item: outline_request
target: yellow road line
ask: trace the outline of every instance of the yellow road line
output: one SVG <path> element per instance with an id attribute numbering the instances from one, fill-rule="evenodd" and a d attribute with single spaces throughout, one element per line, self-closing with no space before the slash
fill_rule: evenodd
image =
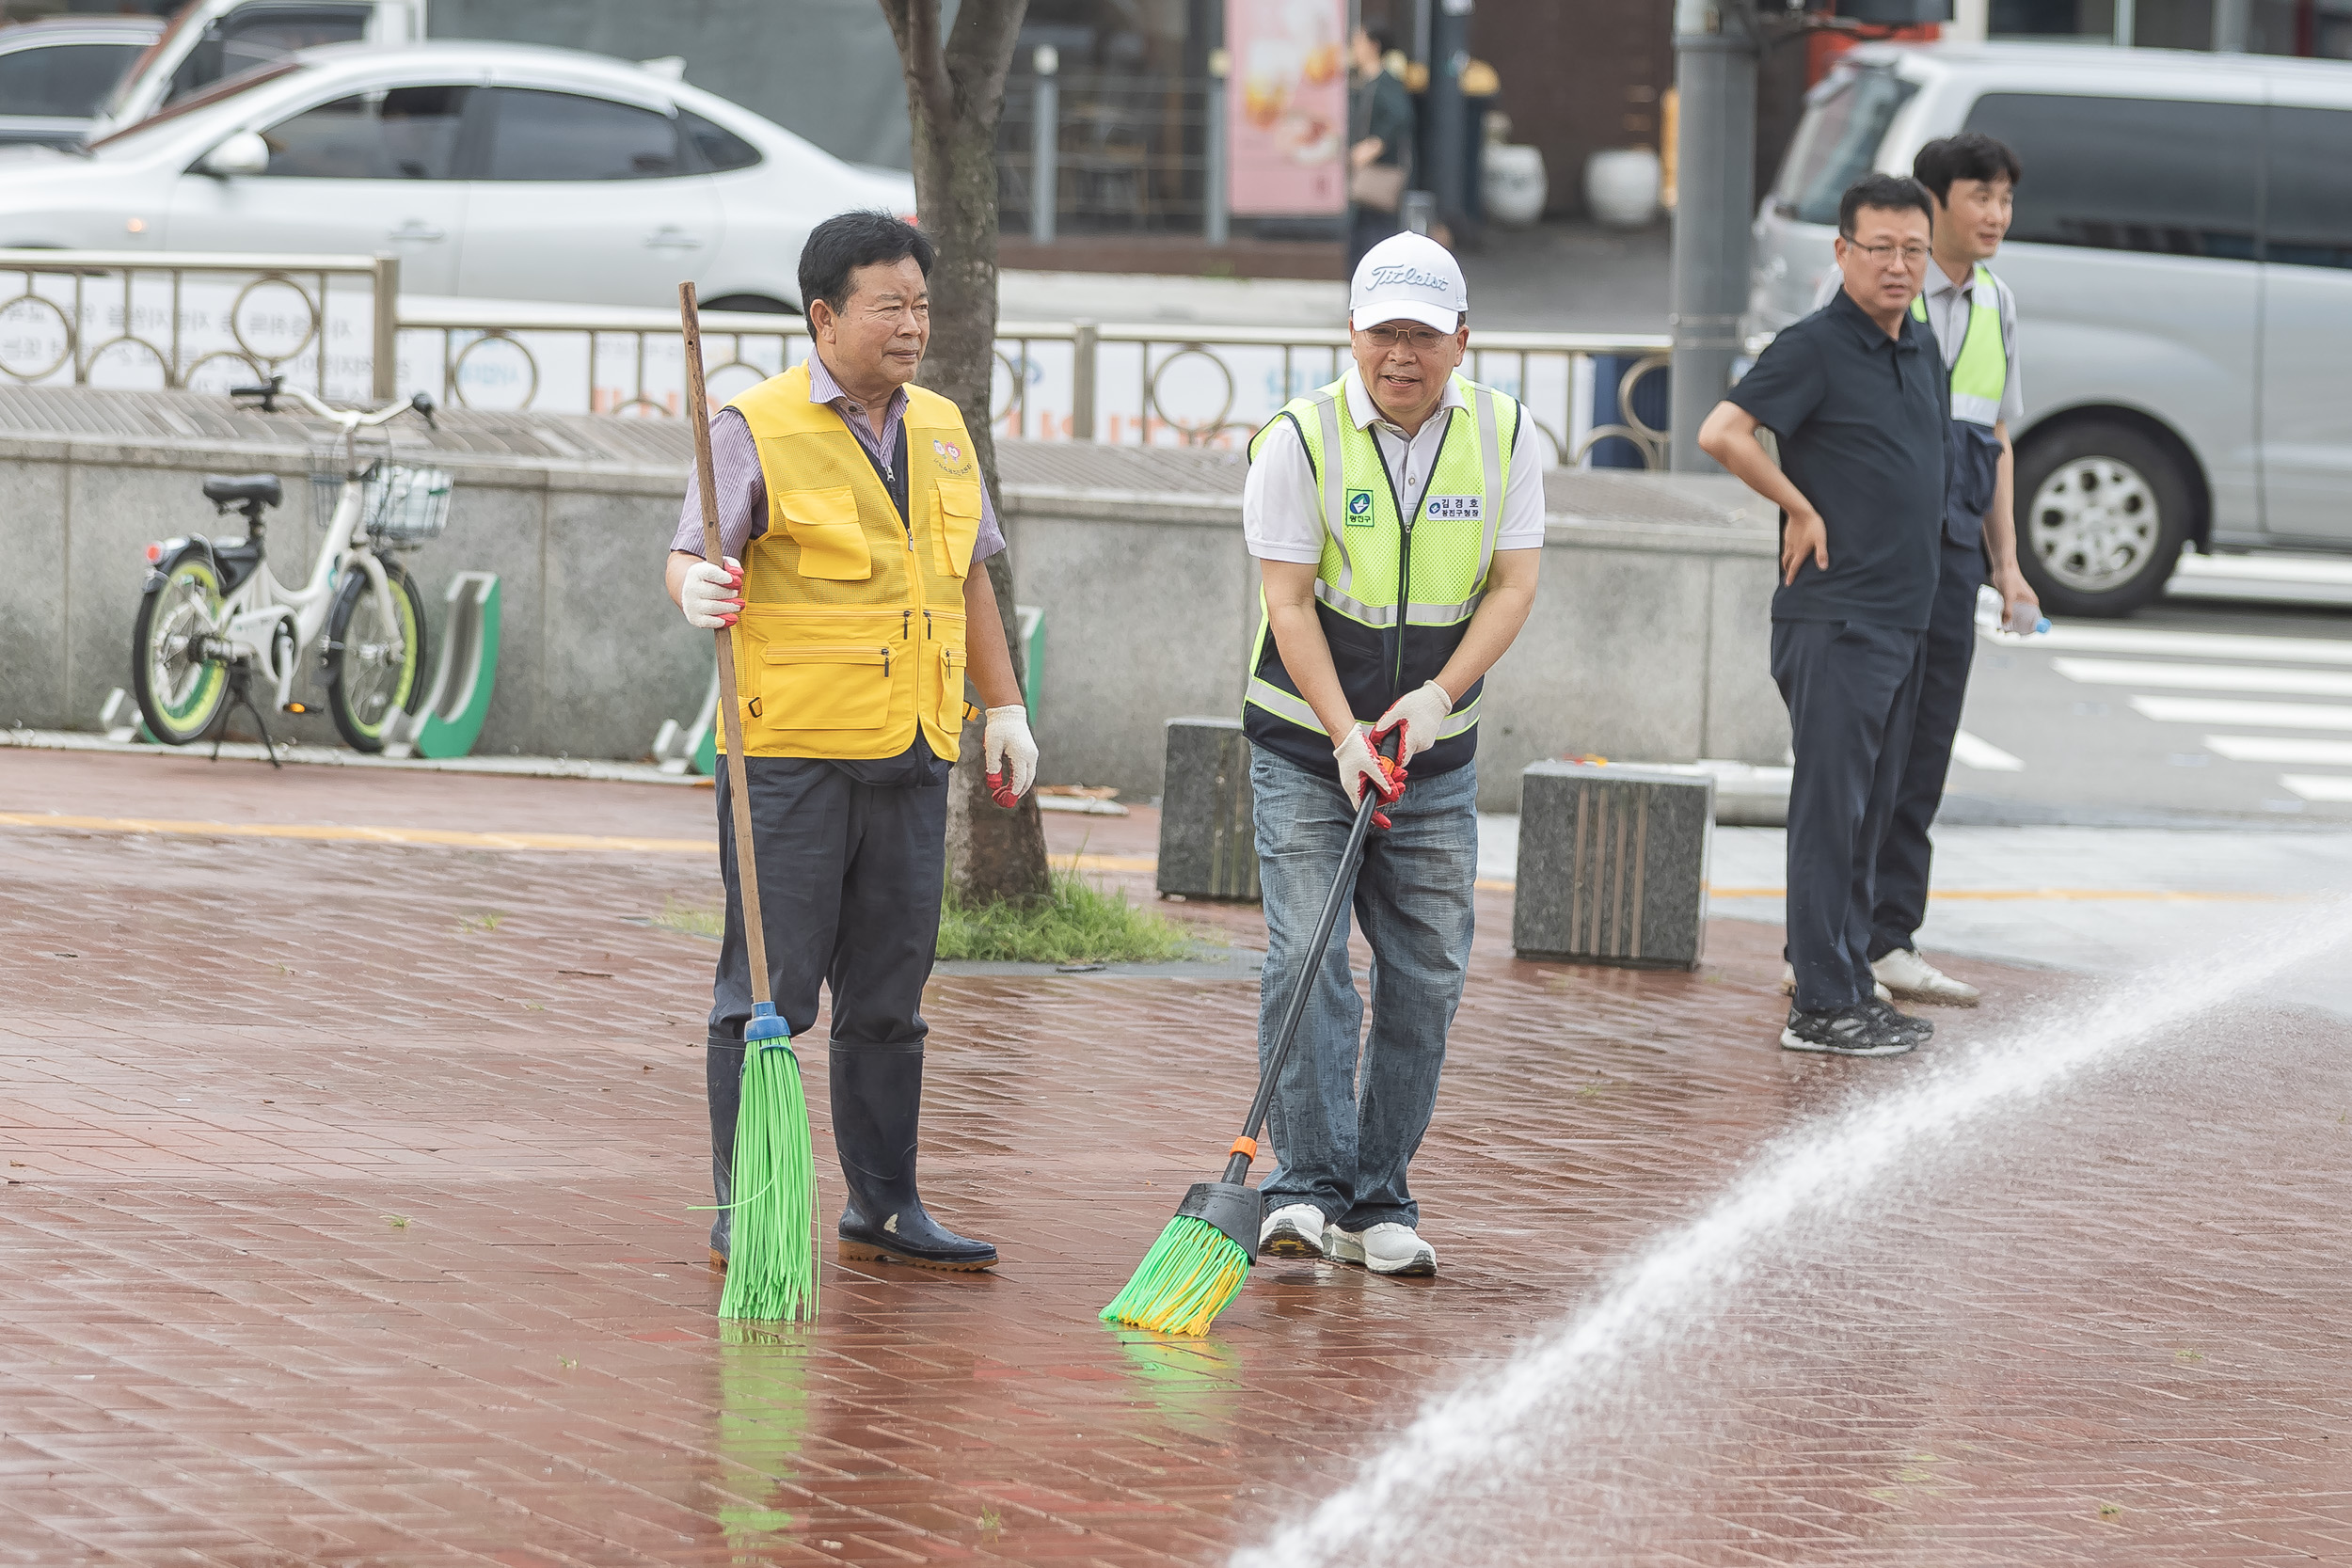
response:
<path id="1" fill-rule="evenodd" d="M 665 854 L 716 855 L 716 838 L 707 840 L 516 832 L 481 832 L 369 825 L 247 823 L 135 817 L 111 817 L 40 813 L 0 813 L 0 827 L 180 836 L 251 838 L 519 851 L 578 851 Z M 1155 856 L 1081 855 L 1075 858 L 1078 869 L 1094 872 L 1152 872 L 1156 867 Z M 1054 856 L 1054 864 L 1069 864 L 1070 857 Z"/>
<path id="2" fill-rule="evenodd" d="M 405 846 L 510 850 L 556 850 L 716 855 L 716 841 L 519 832 L 492 832 L 363 825 L 245 823 L 0 812 L 0 826 L 138 834 L 373 843 Z"/>
<path id="3" fill-rule="evenodd" d="M 2302 895 L 2237 892 L 2184 892 L 2156 890 L 2052 888 L 2045 889 L 1931 890 L 1929 901 L 2137 901 L 2173 902 L 2295 900 Z M 1709 887 L 1709 896 L 1716 899 L 1785 898 L 1785 887 Z"/>

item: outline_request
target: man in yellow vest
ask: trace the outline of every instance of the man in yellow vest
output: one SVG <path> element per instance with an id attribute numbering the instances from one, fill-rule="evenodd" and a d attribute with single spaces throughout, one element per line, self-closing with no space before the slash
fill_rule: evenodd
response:
<path id="1" fill-rule="evenodd" d="M 769 967 L 777 1008 L 796 1038 L 815 1025 L 820 984 L 831 992 L 829 1078 L 834 1133 L 849 1196 L 838 1226 L 841 1256 L 963 1272 L 994 1264 L 993 1245 L 950 1232 L 929 1216 L 916 1190 L 916 1146 L 926 1027 L 918 1005 L 933 959 L 943 890 L 946 780 L 958 752 L 967 675 L 988 705 L 984 764 L 1000 803 L 1012 804 L 1034 779 L 1037 755 L 984 561 L 1005 546 L 958 407 L 912 383 L 928 342 L 932 242 L 911 225 L 879 213 L 850 213 L 818 225 L 800 257 L 799 278 L 814 346 L 809 360 L 739 395 L 711 420 L 723 563 L 704 561 L 700 498 L 691 483 L 668 560 L 667 587 L 692 626 L 733 629 Z M 718 1214 L 709 1238 L 714 1264 L 726 1261 L 731 1164 L 750 992 L 726 770 L 721 769 L 716 802 L 728 907 L 707 1033 L 707 1085 Z"/>
<path id="2" fill-rule="evenodd" d="M 1292 402 L 1253 439 L 1243 509 L 1248 546 L 1260 563 L 1264 609 L 1245 707 L 1268 947 L 1261 1018 L 1262 1062 L 1298 975 L 1315 989 L 1273 1099 L 1268 1125 L 1279 1164 L 1265 1180 L 1262 1250 L 1276 1256 L 1322 1256 L 1391 1275 L 1434 1275 L 1436 1249 L 1421 1234 L 1406 1171 L 1429 1121 L 1471 942 L 1477 850 L 1475 748 L 1483 676 L 1517 637 L 1532 608 L 1545 531 L 1540 447 L 1515 400 L 1455 373 L 1467 349 L 1467 293 L 1458 263 L 1434 240 L 1406 232 L 1375 245 L 1356 269 L 1351 285 L 1351 369 L 1340 380 Z M 1372 950 L 1370 1033 L 1349 967 L 1345 917 L 1323 954 L 1305 953 L 1366 786 L 1386 801 L 1352 887 L 1352 910 Z M 1374 748 L 1393 734 L 1412 784 L 1387 781 Z"/>

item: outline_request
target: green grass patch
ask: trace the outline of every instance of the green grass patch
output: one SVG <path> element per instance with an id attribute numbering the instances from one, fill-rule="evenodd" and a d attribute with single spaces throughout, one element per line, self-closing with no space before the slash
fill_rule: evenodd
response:
<path id="1" fill-rule="evenodd" d="M 1120 893 L 1096 888 L 1073 868 L 1053 870 L 1049 897 L 1025 906 L 1009 903 L 965 905 L 949 883 L 943 907 L 937 953 L 939 959 L 1065 963 L 1127 961 L 1164 961 L 1187 958 L 1196 946 L 1195 936 L 1155 911 L 1132 905 Z"/>
<path id="2" fill-rule="evenodd" d="M 663 910 L 650 920 L 651 926 L 714 940 L 723 936 L 724 918 L 721 910 L 684 903 L 673 897 L 665 897 Z"/>

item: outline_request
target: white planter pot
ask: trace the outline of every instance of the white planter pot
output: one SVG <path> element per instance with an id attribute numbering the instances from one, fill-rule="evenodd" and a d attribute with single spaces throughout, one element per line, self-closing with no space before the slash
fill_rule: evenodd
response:
<path id="1" fill-rule="evenodd" d="M 1487 218 L 1508 227 L 1527 227 L 1538 221 L 1548 198 L 1548 178 L 1540 150 L 1533 146 L 1488 143 L 1483 150 L 1483 202 Z"/>
<path id="2" fill-rule="evenodd" d="M 1597 220 L 1614 227 L 1640 228 L 1649 224 L 1658 214 L 1661 174 L 1659 157 L 1652 150 L 1638 148 L 1597 151 L 1588 159 L 1584 172 L 1584 192 L 1588 210 Z"/>

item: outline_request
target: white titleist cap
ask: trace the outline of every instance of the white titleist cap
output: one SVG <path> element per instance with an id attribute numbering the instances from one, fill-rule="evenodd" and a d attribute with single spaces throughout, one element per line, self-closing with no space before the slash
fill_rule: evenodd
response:
<path id="1" fill-rule="evenodd" d="M 1447 334 L 1455 331 L 1467 308 L 1467 289 L 1459 265 L 1450 251 L 1425 236 L 1406 231 L 1383 240 L 1369 250 L 1355 270 L 1350 292 L 1350 325 L 1359 330 L 1391 321 L 1407 320 L 1423 324 Z"/>

